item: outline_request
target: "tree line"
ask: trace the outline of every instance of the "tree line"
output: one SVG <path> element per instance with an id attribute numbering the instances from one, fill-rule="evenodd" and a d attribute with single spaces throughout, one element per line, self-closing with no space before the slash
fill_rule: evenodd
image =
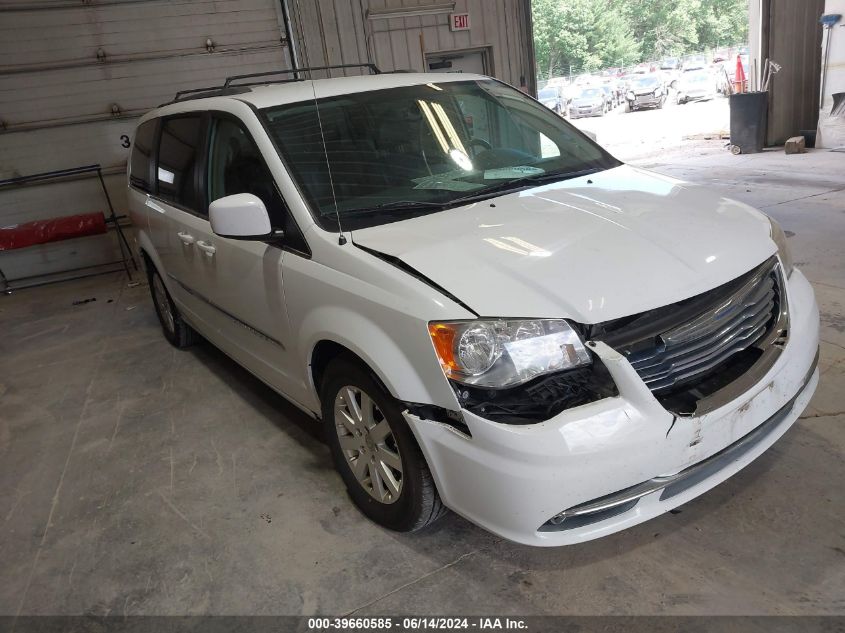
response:
<path id="1" fill-rule="evenodd" d="M 624 66 L 732 45 L 746 41 L 748 32 L 748 0 L 532 0 L 535 49 L 538 73 L 543 77 L 567 75 L 571 67 L 576 72 L 588 72 L 610 67 Z"/>

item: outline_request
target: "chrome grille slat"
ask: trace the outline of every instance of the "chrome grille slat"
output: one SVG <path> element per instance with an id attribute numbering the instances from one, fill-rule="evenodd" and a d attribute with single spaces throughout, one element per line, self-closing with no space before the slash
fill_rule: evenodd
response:
<path id="1" fill-rule="evenodd" d="M 694 313 L 684 323 L 673 325 L 669 321 L 664 332 L 655 336 L 650 345 L 643 347 L 650 339 L 645 340 L 627 351 L 628 361 L 652 391 L 658 393 L 670 390 L 678 383 L 685 383 L 707 375 L 735 355 L 766 340 L 778 321 L 783 300 L 783 287 L 777 262 L 773 259 L 745 280 L 734 283 L 727 296 L 715 296 L 708 308 L 706 302 L 700 312 Z"/>
<path id="2" fill-rule="evenodd" d="M 657 358 L 661 360 L 678 357 L 680 355 L 690 353 L 711 345 L 716 341 L 724 340 L 728 338 L 750 320 L 755 319 L 766 310 L 770 312 L 774 304 L 774 291 L 766 295 L 766 304 L 762 306 L 757 306 L 753 309 L 748 309 L 733 319 L 718 331 L 710 336 L 698 337 L 688 346 L 666 346 L 654 348 L 648 356 L 632 356 L 628 359 L 636 369 L 645 369 L 657 363 L 646 364 L 651 360 Z"/>
<path id="3" fill-rule="evenodd" d="M 765 325 L 771 317 L 771 311 L 775 304 L 771 300 L 767 305 L 768 310 L 755 315 L 753 319 L 746 319 L 741 323 L 732 328 L 723 336 L 708 340 L 706 344 L 698 345 L 691 349 L 677 349 L 673 352 L 664 355 L 659 362 L 647 365 L 639 364 L 633 364 L 635 369 L 642 374 L 659 372 L 662 368 L 666 367 L 666 371 L 675 368 L 681 369 L 697 362 L 703 362 L 725 349 L 752 338 L 756 340 L 752 335 L 759 334 L 758 330 Z"/>
<path id="4" fill-rule="evenodd" d="M 745 310 L 754 306 L 758 306 L 764 295 L 774 291 L 774 281 L 770 275 L 755 276 L 728 298 L 720 302 L 718 306 L 686 324 L 682 325 L 663 335 L 664 339 L 668 344 L 685 335 L 690 340 L 690 332 L 694 333 L 693 337 L 706 335 L 708 326 L 718 327 L 718 320 L 713 318 L 733 304 L 741 304 Z"/>
<path id="5" fill-rule="evenodd" d="M 728 320 L 724 321 L 711 315 L 705 320 L 701 320 L 693 327 L 685 328 L 684 332 L 673 331 L 663 335 L 663 340 L 670 346 L 680 343 L 691 343 L 697 340 L 705 340 L 713 335 L 717 335 L 717 331 L 727 329 L 744 319 L 759 313 L 764 308 L 764 304 L 772 300 L 775 294 L 773 283 L 770 278 L 762 281 L 752 295 L 747 297 L 743 303 L 732 308 L 734 312 L 728 316 Z"/>
<path id="6" fill-rule="evenodd" d="M 661 381 L 656 378 L 652 379 L 647 379 L 646 382 L 650 389 L 655 390 L 673 386 L 676 383 L 686 379 L 706 372 L 716 367 L 734 354 L 749 348 L 766 332 L 766 328 L 761 326 L 755 333 L 754 341 L 741 346 L 733 347 L 727 349 L 717 356 L 702 364 L 696 365 L 693 370 L 687 371 L 678 370 L 671 373 L 671 380 L 664 377 Z"/>

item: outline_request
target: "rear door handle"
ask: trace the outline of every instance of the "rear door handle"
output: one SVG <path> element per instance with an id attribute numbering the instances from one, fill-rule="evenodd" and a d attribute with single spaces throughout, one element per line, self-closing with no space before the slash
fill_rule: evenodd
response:
<path id="1" fill-rule="evenodd" d="M 182 242 L 187 245 L 191 245 L 195 243 L 195 239 L 192 235 L 182 232 L 178 232 L 177 235 Z"/>
<path id="2" fill-rule="evenodd" d="M 197 247 L 205 253 L 209 257 L 213 257 L 217 249 L 212 244 L 202 241 L 197 241 L 196 243 Z"/>

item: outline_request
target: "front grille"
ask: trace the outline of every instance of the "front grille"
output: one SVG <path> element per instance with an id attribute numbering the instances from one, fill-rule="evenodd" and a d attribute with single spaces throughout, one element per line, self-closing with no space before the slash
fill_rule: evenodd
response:
<path id="1" fill-rule="evenodd" d="M 746 372 L 761 358 L 768 347 L 781 343 L 786 335 L 786 302 L 780 268 L 776 258 L 772 258 L 756 269 L 716 289 L 680 303 L 647 312 L 627 320 L 606 324 L 605 336 L 596 336 L 624 354 L 645 383 L 657 397 L 692 387 L 698 388 L 697 398 L 705 397 Z"/>
<path id="2" fill-rule="evenodd" d="M 764 336 L 777 317 L 779 301 L 774 271 L 763 271 L 750 279 L 731 295 L 724 298 L 693 320 L 660 335 L 658 343 L 655 347 L 629 354 L 628 360 L 649 388 L 656 393 L 669 389 L 716 367 L 733 355 L 752 346 Z"/>

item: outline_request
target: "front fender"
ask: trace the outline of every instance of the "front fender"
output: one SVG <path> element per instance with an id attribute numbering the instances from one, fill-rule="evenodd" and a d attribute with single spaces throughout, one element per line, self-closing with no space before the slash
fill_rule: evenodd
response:
<path id="1" fill-rule="evenodd" d="M 424 323 L 394 319 L 391 325 L 381 324 L 359 312 L 336 305 L 318 307 L 305 314 L 297 339 L 300 343 L 301 363 L 310 368 L 314 351 L 319 341 L 330 341 L 345 347 L 358 356 L 368 365 L 394 397 L 404 401 L 431 404 L 454 410 L 460 409 L 456 397 L 446 381 L 435 355 Z M 319 387 L 313 383 L 313 374 L 308 371 L 308 386 L 313 402 L 319 411 Z M 418 332 L 413 332 L 414 325 L 419 325 Z M 401 337 L 402 345 L 397 341 Z"/>

